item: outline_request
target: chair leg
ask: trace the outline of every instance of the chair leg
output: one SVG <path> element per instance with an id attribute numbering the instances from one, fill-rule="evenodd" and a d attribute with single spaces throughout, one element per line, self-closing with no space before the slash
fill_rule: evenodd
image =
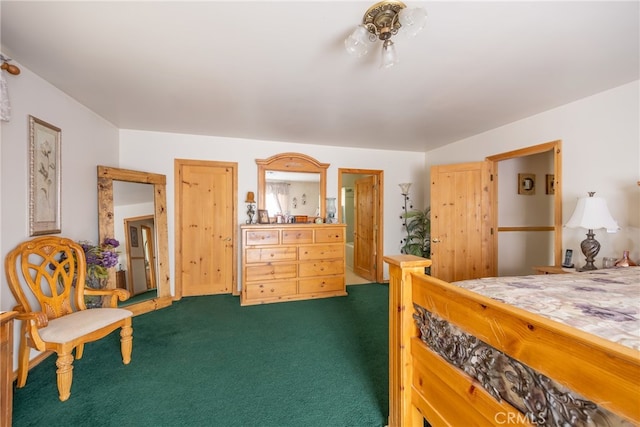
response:
<path id="1" fill-rule="evenodd" d="M 129 320 L 121 329 L 120 335 L 121 337 L 121 353 L 123 361 L 125 365 L 129 364 L 131 360 L 132 346 L 132 341 L 133 339 L 132 334 L 133 330 L 131 326 L 131 322 L 129 317 Z"/>
<path id="2" fill-rule="evenodd" d="M 20 339 L 18 355 L 18 363 L 17 382 L 16 384 L 17 388 L 21 388 L 25 386 L 28 374 L 29 366 L 29 362 L 30 350 L 27 344 L 27 338 L 24 332 L 23 332 Z"/>
<path id="3" fill-rule="evenodd" d="M 56 365 L 58 368 L 56 372 L 57 374 L 57 383 L 60 401 L 66 401 L 70 397 L 70 393 L 72 382 L 73 372 L 73 368 L 72 364 L 74 359 L 72 354 L 70 353 L 60 353 L 57 358 Z"/>
<path id="4" fill-rule="evenodd" d="M 80 344 L 76 347 L 75 354 L 75 359 L 81 359 L 83 355 L 84 344 Z"/>

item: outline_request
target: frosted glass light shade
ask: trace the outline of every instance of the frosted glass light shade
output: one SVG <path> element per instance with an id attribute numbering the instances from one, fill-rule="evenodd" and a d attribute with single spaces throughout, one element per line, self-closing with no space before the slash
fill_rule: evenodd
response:
<path id="1" fill-rule="evenodd" d="M 417 35 L 425 26 L 427 18 L 427 13 L 425 9 L 421 8 L 403 8 L 398 14 L 398 18 L 401 25 L 401 32 L 405 33 L 406 36 L 411 37 Z"/>
<path id="2" fill-rule="evenodd" d="M 565 226 L 571 228 L 599 229 L 604 228 L 610 233 L 613 233 L 620 229 L 617 223 L 612 217 L 609 211 L 605 199 L 598 197 L 584 197 L 579 199 L 573 214 Z"/>
<path id="3" fill-rule="evenodd" d="M 369 31 L 362 25 L 358 25 L 354 30 L 345 40 L 345 47 L 348 53 L 358 58 L 363 56 L 367 54 L 372 43 L 369 40 Z"/>
<path id="4" fill-rule="evenodd" d="M 391 67 L 399 62 L 396 50 L 394 44 L 391 40 L 385 40 L 383 44 L 382 53 L 381 64 L 381 68 L 387 68 Z"/>
<path id="5" fill-rule="evenodd" d="M 413 183 L 401 183 L 399 185 L 401 189 L 401 194 L 405 195 L 409 193 L 409 190 L 412 184 Z"/>

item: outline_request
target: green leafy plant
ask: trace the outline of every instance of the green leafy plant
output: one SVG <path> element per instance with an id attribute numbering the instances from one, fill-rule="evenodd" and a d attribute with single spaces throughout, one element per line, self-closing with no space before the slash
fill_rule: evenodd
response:
<path id="1" fill-rule="evenodd" d="M 404 225 L 408 236 L 402 241 L 402 253 L 414 255 L 426 258 L 430 258 L 430 245 L 431 241 L 430 232 L 430 207 L 423 210 L 413 210 L 405 212 L 402 217 L 404 221 Z"/>

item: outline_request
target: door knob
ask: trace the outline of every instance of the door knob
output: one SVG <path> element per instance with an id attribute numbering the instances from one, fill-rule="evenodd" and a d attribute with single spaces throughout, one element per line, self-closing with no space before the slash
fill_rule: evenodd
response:
<path id="1" fill-rule="evenodd" d="M 437 238 L 433 238 L 432 241 L 432 243 L 437 243 L 441 242 L 441 240 Z"/>

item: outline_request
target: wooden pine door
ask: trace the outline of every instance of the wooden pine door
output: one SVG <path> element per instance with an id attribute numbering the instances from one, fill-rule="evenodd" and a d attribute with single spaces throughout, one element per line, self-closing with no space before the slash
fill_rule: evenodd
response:
<path id="1" fill-rule="evenodd" d="M 432 262 L 431 275 L 448 282 L 496 275 L 493 251 L 495 244 L 492 228 L 491 196 L 493 192 L 493 186 L 491 182 L 491 162 L 483 162 L 434 166 L 431 170 L 431 256 Z"/>
<path id="2" fill-rule="evenodd" d="M 236 287 L 236 267 L 237 263 L 235 250 L 237 218 L 235 207 L 237 203 L 236 189 L 237 163 L 203 161 L 175 160 L 176 173 L 177 237 L 176 273 L 178 294 L 184 296 L 232 293 Z"/>
<path id="3" fill-rule="evenodd" d="M 376 244 L 377 240 L 376 236 L 377 222 L 375 205 L 377 207 L 376 194 L 376 189 L 377 179 L 375 174 L 355 181 L 354 212 L 354 273 L 371 281 L 376 281 L 376 258 L 377 248 Z"/>

